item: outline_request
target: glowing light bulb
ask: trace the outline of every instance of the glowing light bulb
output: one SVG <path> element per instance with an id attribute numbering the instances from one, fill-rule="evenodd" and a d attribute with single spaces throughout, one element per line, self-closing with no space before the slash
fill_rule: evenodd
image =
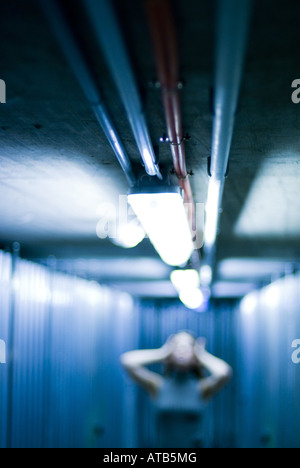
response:
<path id="1" fill-rule="evenodd" d="M 204 296 L 200 288 L 188 288 L 181 291 L 179 297 L 180 299 L 186 307 L 190 309 L 195 309 L 193 310 L 200 308 L 204 301 Z"/>
<path id="2" fill-rule="evenodd" d="M 184 206 L 183 200 L 179 192 L 175 191 L 170 191 L 150 193 L 133 193 L 128 196 L 128 201 L 139 220 L 154 247 L 164 262 L 173 266 L 180 266 L 186 264 L 190 257 L 194 248 L 190 229 Z"/>
<path id="3" fill-rule="evenodd" d="M 137 246 L 145 237 L 145 232 L 141 226 L 136 222 L 132 221 L 132 222 L 117 227 L 117 237 L 111 237 L 111 241 L 115 244 L 124 248 L 133 248 Z"/>
<path id="4" fill-rule="evenodd" d="M 170 278 L 171 278 L 172 283 L 177 291 L 181 291 L 190 288 L 197 289 L 200 285 L 200 280 L 199 275 L 197 271 L 193 269 L 188 269 L 186 270 L 176 270 L 172 271 Z"/>

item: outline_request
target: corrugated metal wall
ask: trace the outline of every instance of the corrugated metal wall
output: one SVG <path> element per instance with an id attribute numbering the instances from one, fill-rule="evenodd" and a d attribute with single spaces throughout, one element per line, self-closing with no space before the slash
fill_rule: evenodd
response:
<path id="1" fill-rule="evenodd" d="M 213 303 L 209 312 L 202 314 L 194 313 L 175 303 L 144 303 L 142 308 L 140 348 L 144 348 L 161 346 L 169 335 L 183 329 L 189 329 L 197 335 L 206 337 L 208 351 L 226 360 L 233 367 L 234 373 L 233 380 L 221 393 L 214 398 L 207 409 L 204 422 L 203 439 L 203 447 L 267 448 L 278 447 L 300 447 L 300 364 L 292 363 L 293 341 L 300 338 L 300 275 L 288 275 L 287 276 L 248 296 L 241 303 L 221 301 Z M 155 438 L 154 411 L 143 391 L 139 393 L 140 417 L 140 444 L 147 447 Z"/>
<path id="2" fill-rule="evenodd" d="M 277 281 L 257 293 L 253 293 L 245 298 L 238 309 L 239 325 L 238 331 L 239 349 L 237 372 L 239 377 L 239 415 L 237 441 L 240 447 L 259 447 L 300 448 L 300 401 L 299 397 L 300 381 L 300 365 L 293 363 L 292 358 L 293 349 L 292 344 L 295 339 L 300 339 L 300 275 L 291 275 Z"/>
<path id="3" fill-rule="evenodd" d="M 0 447 L 150 447 L 154 445 L 155 429 L 153 408 L 145 392 L 141 390 L 126 376 L 119 363 L 120 354 L 130 349 L 160 347 L 169 335 L 185 329 L 206 337 L 208 350 L 230 363 L 234 370 L 234 379 L 208 406 L 205 417 L 202 443 L 204 447 L 300 447 L 300 406 L 298 392 L 300 385 L 300 364 L 292 363 L 292 342 L 300 337 L 300 275 L 290 275 L 247 297 L 239 304 L 232 302 L 213 303 L 209 312 L 201 314 L 187 310 L 178 302 L 151 301 L 135 302 L 127 295 L 101 287 L 94 283 L 63 274 L 0 252 L 0 338 L 7 343 L 7 364 L 0 364 Z"/>
<path id="4" fill-rule="evenodd" d="M 14 268 L 11 255 L 0 252 L 0 338 L 6 341 L 8 353 L 7 364 L 0 364 L 1 447 L 119 447 L 128 444 L 134 445 L 135 431 L 130 419 L 131 430 L 127 431 L 123 424 L 125 409 L 124 398 L 130 396 L 133 408 L 135 405 L 135 389 L 128 390 L 118 358 L 122 352 L 137 346 L 137 323 L 134 314 L 134 303 L 128 295 L 109 290 L 91 282 L 57 273 L 41 266 L 16 258 Z M 125 414 L 127 418 L 134 418 L 134 412 Z"/>
<path id="5" fill-rule="evenodd" d="M 9 329 L 9 313 L 11 306 L 11 287 L 10 289 L 12 272 L 12 261 L 10 255 L 0 251 L 0 339 L 4 340 L 6 344 L 8 343 Z M 4 447 L 6 443 L 6 431 L 7 411 L 8 391 L 7 393 L 8 385 L 8 367 L 4 364 L 0 364 L 0 447 Z"/>

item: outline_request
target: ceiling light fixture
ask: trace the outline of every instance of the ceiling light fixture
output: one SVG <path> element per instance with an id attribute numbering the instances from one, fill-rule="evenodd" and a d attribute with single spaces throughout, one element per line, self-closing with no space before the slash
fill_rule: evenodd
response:
<path id="1" fill-rule="evenodd" d="M 180 266 L 185 265 L 190 258 L 194 249 L 192 237 L 184 204 L 179 187 L 166 184 L 164 185 L 153 183 L 142 187 L 137 187 L 133 189 L 128 196 L 128 201 L 157 252 L 165 263 L 172 266 Z"/>
<path id="2" fill-rule="evenodd" d="M 222 197 L 223 185 L 222 181 L 214 179 L 210 179 L 208 189 L 208 193 L 206 207 L 206 216 L 204 237 L 205 247 L 208 249 L 212 247 L 215 243 L 217 235 L 221 199 Z"/>
<path id="3" fill-rule="evenodd" d="M 0 364 L 5 364 L 6 362 L 6 345 L 4 340 L 0 340 Z"/>
<path id="4" fill-rule="evenodd" d="M 189 288 L 199 288 L 200 284 L 200 281 L 199 274 L 196 270 L 192 269 L 183 270 L 177 269 L 179 270 L 173 270 L 170 276 L 173 285 L 177 291 L 181 291 L 186 289 Z"/>
<path id="5" fill-rule="evenodd" d="M 207 265 L 203 265 L 200 269 L 200 274 L 199 272 L 201 284 L 208 287 L 211 283 L 213 274 L 211 266 Z"/>
<path id="6" fill-rule="evenodd" d="M 111 237 L 111 241 L 116 245 L 127 249 L 136 247 L 139 243 L 140 244 L 145 237 L 145 232 L 136 219 L 126 224 L 118 225 L 117 232 L 115 237 Z"/>
<path id="7" fill-rule="evenodd" d="M 191 269 L 182 270 L 178 269 L 173 271 L 170 276 L 172 284 L 179 294 L 179 298 L 181 301 L 187 308 L 195 310 L 200 308 L 203 304 L 205 299 L 202 291 L 200 288 L 200 279 L 198 271 Z"/>
<path id="8" fill-rule="evenodd" d="M 248 294 L 241 300 L 240 305 L 240 309 L 243 315 L 246 316 L 250 316 L 254 314 L 255 312 L 259 307 L 259 296 L 257 292 L 258 291 L 255 291 Z"/>
<path id="9" fill-rule="evenodd" d="M 204 301 L 204 295 L 200 288 L 189 288 L 181 291 L 182 292 L 178 295 L 181 301 L 187 308 L 195 310 L 200 308 L 203 305 Z"/>

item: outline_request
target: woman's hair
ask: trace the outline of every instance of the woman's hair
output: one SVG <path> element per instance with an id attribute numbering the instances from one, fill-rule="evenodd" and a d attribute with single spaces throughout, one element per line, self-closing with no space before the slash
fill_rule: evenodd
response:
<path id="1" fill-rule="evenodd" d="M 199 366 L 195 365 L 191 365 L 187 370 L 190 374 L 194 374 L 198 378 L 203 378 L 204 376 L 204 370 Z M 172 363 L 172 361 L 168 361 L 165 363 L 164 374 L 164 375 L 168 376 L 174 372 L 178 369 L 176 365 L 177 364 Z M 176 338 L 178 336 L 182 335 L 186 335 L 191 338 L 195 344 L 197 339 L 194 333 L 189 330 L 181 330 L 181 331 L 173 335 L 172 334 L 172 339 Z"/>
<path id="2" fill-rule="evenodd" d="M 195 341 L 197 338 L 196 334 L 190 330 L 186 329 L 184 329 L 174 334 L 174 336 L 182 334 L 186 334 L 191 336 Z"/>

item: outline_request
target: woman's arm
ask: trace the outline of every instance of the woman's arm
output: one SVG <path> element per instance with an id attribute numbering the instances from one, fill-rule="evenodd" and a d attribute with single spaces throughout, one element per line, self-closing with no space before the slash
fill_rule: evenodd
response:
<path id="1" fill-rule="evenodd" d="M 211 375 L 201 381 L 201 390 L 202 396 L 205 400 L 209 399 L 223 388 L 229 381 L 232 377 L 233 373 L 232 367 L 224 361 L 214 356 L 206 351 L 204 342 L 201 338 L 197 343 L 195 347 L 195 355 L 198 361 L 200 366 L 205 367 Z"/>
<path id="2" fill-rule="evenodd" d="M 162 384 L 164 378 L 159 374 L 153 372 L 145 367 L 149 365 L 159 363 L 167 359 L 171 353 L 172 349 L 168 341 L 164 346 L 158 349 L 142 350 L 131 351 L 122 355 L 120 359 L 122 364 L 133 380 L 144 388 L 152 396 L 156 396 L 158 391 Z"/>

